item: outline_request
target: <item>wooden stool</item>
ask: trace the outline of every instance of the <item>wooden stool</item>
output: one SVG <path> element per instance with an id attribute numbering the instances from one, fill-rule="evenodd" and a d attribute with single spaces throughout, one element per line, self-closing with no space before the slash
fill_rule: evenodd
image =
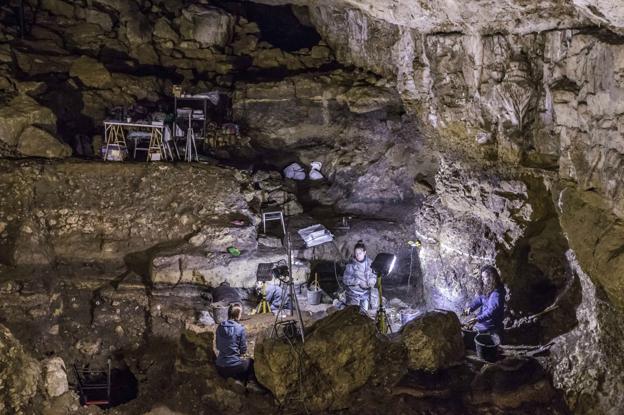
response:
<path id="1" fill-rule="evenodd" d="M 286 231 L 283 213 L 282 209 L 270 209 L 262 211 L 262 218 L 264 234 L 266 234 L 266 222 L 271 221 L 280 220 L 283 230 L 285 236 L 286 235 Z"/>

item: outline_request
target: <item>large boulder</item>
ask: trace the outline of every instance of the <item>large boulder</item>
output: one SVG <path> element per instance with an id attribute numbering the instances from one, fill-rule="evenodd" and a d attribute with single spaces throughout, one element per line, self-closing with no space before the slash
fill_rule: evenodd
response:
<path id="1" fill-rule="evenodd" d="M 448 367 L 460 361 L 464 356 L 465 351 L 462 339 L 460 322 L 456 315 L 452 312 L 436 310 L 426 313 L 407 324 L 402 332 L 402 340 L 407 350 L 408 358 L 408 367 L 412 370 L 419 370 L 434 371 Z"/>
<path id="2" fill-rule="evenodd" d="M 70 69 L 70 76 L 79 78 L 82 83 L 89 87 L 100 89 L 105 89 L 112 86 L 112 78 L 110 72 L 106 69 L 102 63 L 92 58 L 85 56 L 83 56 L 74 61 Z"/>
<path id="3" fill-rule="evenodd" d="M 29 126 L 24 130 L 20 136 L 17 150 L 21 155 L 33 157 L 59 158 L 63 158 L 71 156 L 72 152 L 71 148 L 68 144 L 60 142 L 58 139 L 48 132 L 35 126 Z"/>
<path id="4" fill-rule="evenodd" d="M 348 307 L 318 322 L 308 330 L 304 344 L 272 338 L 263 341 L 255 346 L 255 367 L 258 380 L 272 392 L 277 399 L 281 401 L 296 397 L 305 400 L 308 410 L 317 411 L 345 408 L 349 406 L 348 396 L 370 382 L 385 385 L 397 382 L 403 372 L 404 365 L 401 344 L 378 339 L 373 321 L 360 313 L 357 307 Z M 384 357 L 390 354 L 396 358 L 392 365 Z"/>
<path id="5" fill-rule="evenodd" d="M 67 73 L 76 57 L 72 56 L 54 55 L 47 55 L 40 53 L 30 53 L 14 49 L 15 56 L 17 65 L 20 70 L 31 76 L 35 76 L 44 74 L 59 73 Z"/>
<path id="6" fill-rule="evenodd" d="M 0 413 L 24 414 L 29 413 L 28 408 L 31 401 L 36 394 L 41 377 L 41 368 L 37 361 L 25 352 L 22 346 L 9 330 L 5 327 L 0 325 Z"/>
<path id="7" fill-rule="evenodd" d="M 68 382 L 65 365 L 63 359 L 59 357 L 55 357 L 53 358 L 47 359 L 43 362 L 44 374 L 44 387 L 48 396 L 52 398 L 62 395 L 69 390 Z"/>
<path id="8" fill-rule="evenodd" d="M 233 35 L 234 17 L 228 13 L 220 9 L 207 7 L 196 5 L 192 5 L 187 9 L 182 11 L 183 16 L 180 20 L 180 31 L 185 39 L 198 41 L 203 47 L 218 46 L 222 47 L 228 44 Z"/>
<path id="9" fill-rule="evenodd" d="M 41 125 L 56 126 L 56 117 L 52 111 L 48 108 L 40 105 L 33 99 L 25 95 L 19 95 L 11 100 L 8 104 L 0 109 L 0 140 L 10 146 L 16 146 L 20 137 L 26 128 L 34 124 Z"/>

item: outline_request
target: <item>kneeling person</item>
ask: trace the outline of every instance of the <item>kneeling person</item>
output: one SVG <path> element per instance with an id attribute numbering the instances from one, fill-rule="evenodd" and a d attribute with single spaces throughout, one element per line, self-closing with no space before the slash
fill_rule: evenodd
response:
<path id="1" fill-rule="evenodd" d="M 237 304 L 229 305 L 228 312 L 228 320 L 221 322 L 216 331 L 216 344 L 218 352 L 218 356 L 216 362 L 217 370 L 220 375 L 226 378 L 232 377 L 245 383 L 255 378 L 253 363 L 253 359 L 243 358 L 243 356 L 247 351 L 245 328 L 239 323 L 242 313 L 242 307 Z"/>
<path id="2" fill-rule="evenodd" d="M 475 297 L 468 307 L 464 310 L 464 314 L 469 314 L 479 310 L 477 316 L 469 321 L 467 325 L 474 325 L 473 329 L 481 333 L 485 333 L 500 336 L 503 328 L 504 307 L 505 299 L 505 289 L 498 272 L 493 266 L 488 265 L 483 267 L 480 272 L 483 283 L 483 294 Z"/>
<path id="3" fill-rule="evenodd" d="M 274 313 L 278 311 L 283 300 L 284 302 L 282 310 L 290 310 L 290 299 L 287 292 L 281 287 L 277 285 L 272 284 L 268 282 L 258 282 L 256 287 L 259 294 L 264 292 L 265 298 L 269 305 L 272 312 Z"/>

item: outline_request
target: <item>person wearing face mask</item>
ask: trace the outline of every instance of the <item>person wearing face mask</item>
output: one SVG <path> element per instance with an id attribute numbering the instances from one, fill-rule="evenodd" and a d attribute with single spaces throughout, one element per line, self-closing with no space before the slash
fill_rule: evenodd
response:
<path id="1" fill-rule="evenodd" d="M 375 299 L 377 295 L 377 290 L 375 287 L 376 277 L 371 267 L 372 260 L 367 256 L 365 244 L 360 240 L 355 244 L 353 257 L 347 265 L 342 279 L 346 289 L 346 305 L 358 305 L 361 311 L 366 313 L 371 305 L 375 306 Z"/>

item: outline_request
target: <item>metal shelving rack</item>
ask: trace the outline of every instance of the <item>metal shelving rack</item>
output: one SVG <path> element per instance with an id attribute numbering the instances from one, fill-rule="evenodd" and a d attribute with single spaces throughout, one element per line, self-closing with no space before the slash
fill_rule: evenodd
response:
<path id="1" fill-rule="evenodd" d="M 202 121 L 202 138 L 205 138 L 207 133 L 206 129 L 207 125 L 207 116 L 208 102 L 210 99 L 206 97 L 174 97 L 174 113 L 175 117 L 174 124 L 174 134 L 175 136 L 176 126 L 180 128 L 185 132 L 188 127 L 188 117 L 178 117 L 178 103 L 185 101 L 201 101 L 203 109 L 203 115 L 202 119 L 197 118 L 193 118 L 191 113 L 191 121 Z"/>

